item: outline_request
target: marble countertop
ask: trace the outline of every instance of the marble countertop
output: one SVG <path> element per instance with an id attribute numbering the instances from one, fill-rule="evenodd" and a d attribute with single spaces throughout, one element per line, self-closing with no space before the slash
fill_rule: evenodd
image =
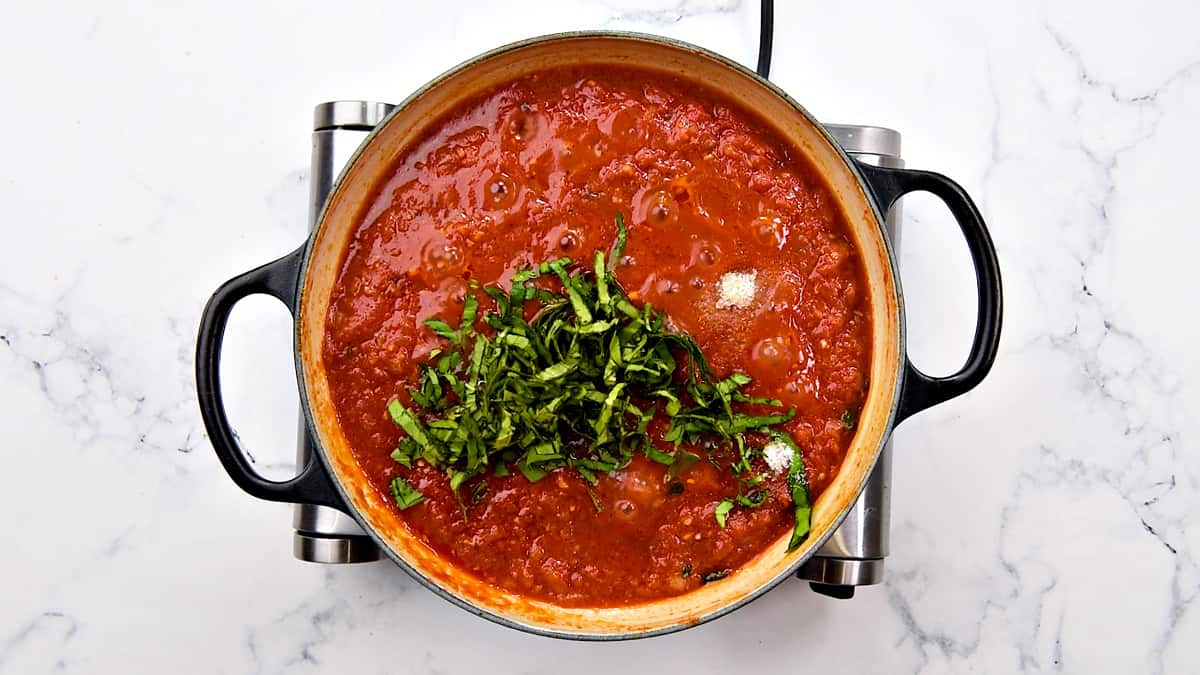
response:
<path id="1" fill-rule="evenodd" d="M 975 196 L 989 221 L 1002 260 L 1007 308 L 1003 342 L 993 374 L 978 390 L 908 421 L 895 433 L 892 545 L 885 582 L 843 602 L 815 595 L 801 582 L 788 583 L 731 616 L 676 635 L 622 644 L 580 644 L 528 636 L 473 617 L 425 591 L 388 563 L 325 568 L 292 560 L 289 507 L 252 500 L 233 485 L 215 461 L 198 416 L 191 370 L 200 306 L 221 281 L 292 249 L 304 235 L 311 107 L 337 97 L 397 100 L 432 76 L 479 51 L 522 37 L 568 29 L 607 27 L 639 30 L 687 39 L 752 65 L 757 47 L 757 3 L 747 0 L 564 0 L 510 4 L 473 1 L 451 3 L 139 3 L 7 3 L 0 11 L 5 171 L 0 173 L 4 244 L 0 251 L 0 421 L 6 433 L 0 506 L 8 521 L 0 609 L 0 672 L 374 672 L 413 673 L 977 672 L 1180 673 L 1200 670 L 1198 477 L 1200 473 L 1200 369 L 1191 257 L 1200 243 L 1195 213 L 1200 132 L 1200 6 L 1191 1 L 1132 3 L 1082 1 L 779 3 L 773 78 L 823 121 L 887 125 L 903 131 L 907 164 L 954 176 Z M 292 470 L 296 398 L 286 310 L 270 299 L 252 298 L 235 311 L 224 362 L 229 402 L 241 437 L 265 472 L 282 477 Z M 969 263 L 947 211 L 933 199 L 907 198 L 902 263 L 913 357 L 926 371 L 950 372 L 967 354 L 974 299 Z"/>

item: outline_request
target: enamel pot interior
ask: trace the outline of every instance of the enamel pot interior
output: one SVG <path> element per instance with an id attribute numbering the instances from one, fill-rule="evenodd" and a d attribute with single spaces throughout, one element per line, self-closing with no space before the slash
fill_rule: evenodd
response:
<path id="1" fill-rule="evenodd" d="M 851 161 L 802 108 L 779 90 L 737 64 L 693 46 L 642 35 L 603 33 L 576 33 L 535 39 L 492 51 L 447 73 L 412 95 L 363 144 L 328 201 L 310 243 L 302 281 L 297 324 L 298 356 L 304 403 L 320 454 L 354 516 L 396 562 L 424 583 L 470 611 L 517 628 L 561 637 L 612 639 L 646 636 L 687 627 L 735 609 L 785 578 L 833 532 L 858 495 L 890 430 L 899 388 L 902 322 L 895 268 L 878 213 Z M 730 577 L 681 596 L 629 606 L 602 608 L 563 607 L 497 589 L 440 558 L 402 527 L 386 497 L 377 493 L 356 463 L 336 416 L 321 354 L 329 303 L 345 251 L 356 227 L 396 160 L 446 112 L 465 100 L 526 73 L 567 65 L 576 66 L 595 63 L 636 66 L 658 71 L 719 91 L 759 116 L 813 163 L 839 202 L 857 244 L 868 281 L 873 329 L 869 390 L 854 439 L 836 479 L 814 504 L 811 538 L 796 551 L 786 553 L 787 534 Z"/>

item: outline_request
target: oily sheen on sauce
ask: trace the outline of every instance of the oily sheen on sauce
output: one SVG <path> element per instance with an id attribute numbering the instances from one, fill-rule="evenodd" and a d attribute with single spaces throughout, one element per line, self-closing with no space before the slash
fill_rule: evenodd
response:
<path id="1" fill-rule="evenodd" d="M 444 474 L 426 465 L 405 469 L 389 457 L 403 433 L 389 419 L 385 404 L 397 396 L 406 405 L 421 362 L 443 342 L 422 323 L 426 318 L 458 318 L 465 293 L 476 294 L 484 309 L 492 300 L 468 283 L 507 285 L 518 268 L 566 255 L 587 264 L 597 249 L 608 249 L 616 234 L 614 214 L 623 213 L 629 225 L 628 246 L 615 274 L 631 299 L 665 313 L 671 328 L 692 335 L 721 377 L 737 370 L 753 377 L 746 394 L 778 398 L 797 415 L 783 427 L 802 448 L 814 499 L 835 475 L 853 435 L 853 414 L 865 396 L 871 354 L 868 301 L 861 265 L 836 202 L 807 160 L 750 113 L 696 84 L 637 69 L 589 67 L 544 71 L 509 83 L 454 109 L 401 157 L 362 219 L 349 245 L 330 308 L 323 355 L 340 423 L 362 468 L 385 498 L 392 477 L 403 476 L 428 499 L 396 515 L 422 541 L 457 566 L 502 589 L 567 606 L 615 606 L 681 594 L 745 563 L 792 528 L 794 514 L 783 472 L 772 473 L 760 459 L 755 468 L 768 473 L 766 502 L 759 508 L 732 510 L 723 529 L 713 516 L 718 502 L 737 493 L 737 478 L 726 468 L 699 461 L 681 477 L 682 492 L 664 480 L 665 468 L 638 455 L 626 469 L 602 475 L 593 490 L 599 512 L 580 476 L 564 468 L 533 484 L 519 473 L 475 478 L 460 491 L 470 495 L 476 481 L 487 481 L 486 497 L 463 512 Z M 747 308 L 718 307 L 720 278 L 726 273 L 756 271 L 754 300 Z"/>

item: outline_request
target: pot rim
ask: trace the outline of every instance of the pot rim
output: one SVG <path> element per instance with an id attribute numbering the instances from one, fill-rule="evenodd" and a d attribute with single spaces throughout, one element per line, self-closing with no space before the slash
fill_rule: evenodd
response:
<path id="1" fill-rule="evenodd" d="M 440 73 L 407 96 L 365 137 L 335 181 L 303 248 L 297 282 L 293 338 L 296 373 L 301 395 L 301 410 L 323 468 L 351 516 L 391 561 L 424 587 L 470 613 L 507 627 L 542 636 L 583 641 L 613 641 L 646 638 L 673 633 L 717 619 L 752 602 L 794 575 L 799 568 L 817 552 L 839 527 L 862 492 L 895 425 L 904 385 L 906 342 L 906 325 L 903 293 L 894 249 L 884 227 L 884 218 L 876 198 L 858 165 L 808 111 L 779 87 L 742 64 L 702 47 L 673 38 L 630 31 L 608 30 L 584 30 L 546 34 L 509 43 L 478 54 Z M 649 629 L 607 633 L 582 632 L 521 622 L 474 603 L 442 585 L 402 558 L 355 507 L 330 459 L 321 434 L 312 432 L 317 428 L 310 401 L 308 370 L 303 359 L 301 314 L 305 305 L 306 284 L 314 246 L 325 227 L 327 214 L 351 169 L 395 117 L 408 106 L 445 81 L 483 62 L 510 52 L 550 43 L 595 38 L 607 38 L 650 43 L 688 52 L 711 60 L 740 73 L 782 100 L 814 128 L 847 167 L 861 189 L 886 256 L 896 310 L 896 353 L 872 356 L 893 358 L 897 372 L 890 398 L 887 418 L 868 465 L 853 492 L 854 496 L 837 514 L 827 529 L 813 538 L 811 546 L 778 574 L 749 592 L 689 621 Z"/>

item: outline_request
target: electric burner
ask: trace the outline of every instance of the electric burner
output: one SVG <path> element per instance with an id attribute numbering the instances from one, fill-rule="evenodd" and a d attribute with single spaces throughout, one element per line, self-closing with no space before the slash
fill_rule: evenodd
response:
<path id="1" fill-rule="evenodd" d="M 835 598 L 851 599 L 858 587 L 882 582 L 889 535 L 891 440 L 884 448 L 861 496 L 838 528 L 819 551 L 798 570 L 797 577 L 809 581 L 813 591 Z M 338 176 L 368 134 L 396 106 L 374 101 L 335 101 L 316 105 L 312 143 L 309 227 L 313 227 Z M 376 561 L 381 557 L 377 547 L 352 518 L 333 508 L 299 503 L 294 510 L 294 556 L 303 561 L 326 564 L 343 564 Z M 866 164 L 902 168 L 900 134 L 894 130 L 872 126 L 829 124 L 823 126 L 851 157 Z M 314 450 L 312 441 L 301 419 L 297 455 L 297 466 L 306 467 Z M 886 226 L 894 248 L 899 244 L 900 207 L 896 205 L 887 215 Z M 760 53 L 759 73 L 765 75 L 769 67 L 770 41 L 766 43 L 767 64 Z M 771 18 L 764 15 L 765 26 Z"/>

